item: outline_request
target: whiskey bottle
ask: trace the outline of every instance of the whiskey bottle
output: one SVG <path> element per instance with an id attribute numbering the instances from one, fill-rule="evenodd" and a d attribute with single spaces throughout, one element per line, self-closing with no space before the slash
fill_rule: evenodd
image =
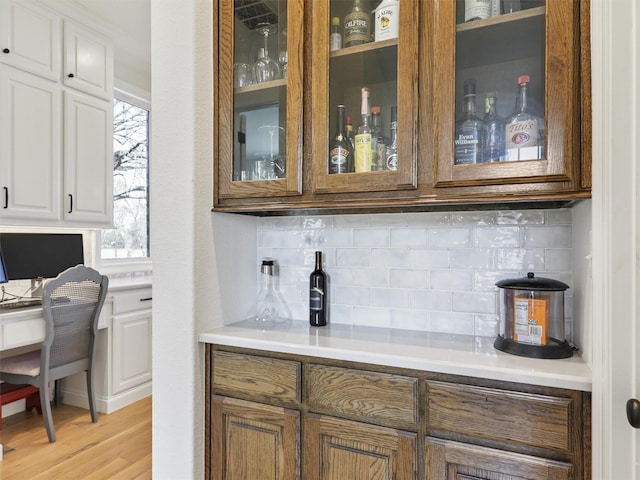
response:
<path id="1" fill-rule="evenodd" d="M 483 162 L 483 153 L 486 143 L 487 130 L 484 121 L 475 114 L 475 80 L 468 80 L 464 82 L 464 98 L 462 115 L 456 123 L 456 129 L 454 142 L 455 158 L 454 163 L 458 165 L 461 164 L 473 164 Z"/>
<path id="2" fill-rule="evenodd" d="M 373 154 L 372 131 L 370 124 L 369 111 L 369 90 L 366 86 L 361 89 L 361 111 L 362 121 L 355 136 L 355 145 L 354 160 L 355 172 L 359 173 L 371 171 Z"/>
<path id="3" fill-rule="evenodd" d="M 351 8 L 344 18 L 344 46 L 349 47 L 366 43 L 370 41 L 370 15 L 364 5 L 363 0 L 354 0 Z"/>
<path id="4" fill-rule="evenodd" d="M 315 251 L 315 269 L 310 275 L 309 309 L 310 313 L 309 321 L 311 326 L 325 326 L 327 323 L 327 286 L 326 275 L 322 269 L 322 251 Z"/>
<path id="5" fill-rule="evenodd" d="M 350 163 L 349 159 L 352 154 L 351 145 L 346 136 L 344 129 L 345 115 L 344 117 L 345 108 L 342 104 L 337 106 L 337 131 L 330 149 L 329 156 L 329 173 L 332 174 L 347 173 L 349 164 Z"/>
<path id="6" fill-rule="evenodd" d="M 496 103 L 497 99 L 496 92 L 486 93 L 485 102 L 485 114 L 484 118 L 487 128 L 487 135 L 486 148 L 484 158 L 484 162 L 496 162 L 504 160 L 505 138 L 505 123 L 503 119 L 496 114 Z"/>
<path id="7" fill-rule="evenodd" d="M 530 75 L 523 75 L 518 78 L 518 94 L 516 102 L 516 108 L 513 114 L 506 119 L 505 135 L 506 160 L 510 161 L 539 159 L 543 158 L 544 140 L 544 120 L 534 112 L 531 104 L 532 100 L 530 93 Z"/>
<path id="8" fill-rule="evenodd" d="M 342 47 L 342 36 L 340 32 L 340 17 L 333 17 L 331 22 L 330 45 L 330 51 L 340 50 Z"/>
<path id="9" fill-rule="evenodd" d="M 390 144 L 386 148 L 386 168 L 389 170 L 397 170 L 398 155 L 397 132 L 398 125 L 397 124 L 397 107 L 393 106 L 391 110 L 391 137 Z"/>

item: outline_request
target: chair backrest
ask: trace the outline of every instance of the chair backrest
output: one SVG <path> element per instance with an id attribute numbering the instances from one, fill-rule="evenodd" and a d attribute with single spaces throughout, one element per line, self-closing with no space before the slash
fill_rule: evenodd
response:
<path id="1" fill-rule="evenodd" d="M 79 265 L 64 271 L 45 285 L 43 297 L 43 306 L 47 328 L 41 360 L 41 369 L 48 370 L 66 365 L 70 365 L 83 360 L 93 361 L 94 340 L 97 333 L 98 318 L 105 299 L 108 285 L 108 278 L 95 270 L 83 265 Z"/>

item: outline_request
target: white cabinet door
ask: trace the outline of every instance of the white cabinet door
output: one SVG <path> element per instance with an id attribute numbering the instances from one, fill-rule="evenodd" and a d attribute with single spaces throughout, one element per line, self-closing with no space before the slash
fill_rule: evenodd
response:
<path id="1" fill-rule="evenodd" d="M 151 335 L 151 311 L 119 316 L 114 316 L 112 325 L 113 331 L 113 363 L 112 392 L 116 394 L 150 381 L 152 376 Z"/>
<path id="2" fill-rule="evenodd" d="M 0 5 L 0 62 L 11 65 L 29 72 L 54 80 L 59 80 L 60 76 L 61 56 L 60 46 L 61 34 L 61 19 L 53 13 L 23 1 L 9 0 L 1 0 Z"/>
<path id="3" fill-rule="evenodd" d="M 61 157 L 60 134 L 61 115 L 59 86 L 55 83 L 10 67 L 5 65 L 0 65 L 0 186 L 0 217 L 4 219 L 10 218 L 32 220 L 59 220 L 61 199 L 60 188 Z"/>
<path id="4" fill-rule="evenodd" d="M 65 19 L 64 24 L 64 85 L 89 94 L 108 100 L 113 99 L 113 48 L 111 42 L 97 33 L 69 20 Z"/>
<path id="5" fill-rule="evenodd" d="M 64 208 L 63 217 L 66 222 L 77 222 L 86 225 L 104 226 L 112 224 L 113 144 L 113 112 L 111 102 L 80 94 L 65 91 L 64 140 Z"/>

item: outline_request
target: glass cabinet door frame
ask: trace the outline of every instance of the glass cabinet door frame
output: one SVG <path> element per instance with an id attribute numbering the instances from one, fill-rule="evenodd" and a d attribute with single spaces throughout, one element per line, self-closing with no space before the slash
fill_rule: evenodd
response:
<path id="1" fill-rule="evenodd" d="M 312 148 L 313 152 L 312 185 L 313 193 L 350 193 L 413 189 L 417 188 L 417 150 L 419 47 L 419 23 L 421 2 L 417 0 L 402 0 L 399 10 L 399 22 L 401 26 L 398 39 L 366 44 L 336 52 L 330 52 L 329 44 L 331 15 L 331 0 L 312 0 L 312 19 L 313 43 L 312 62 L 313 67 L 312 80 Z M 329 132 L 330 115 L 334 115 L 334 110 L 329 103 L 329 73 L 331 57 L 346 54 L 358 55 L 365 51 L 397 43 L 397 69 L 398 169 L 370 172 L 328 174 L 328 161 L 329 143 L 335 132 Z M 359 119 L 354 118 L 356 129 Z"/>
<path id="2" fill-rule="evenodd" d="M 234 115 L 234 0 L 218 0 L 214 12 L 214 37 L 217 33 L 217 55 L 214 55 L 214 68 L 217 81 L 214 85 L 214 94 L 218 101 L 216 112 L 214 140 L 215 153 L 214 166 L 214 178 L 218 183 L 213 185 L 217 190 L 216 199 L 251 198 L 298 195 L 302 194 L 303 63 L 304 23 L 304 0 L 287 0 L 287 43 L 288 65 L 287 78 L 274 82 L 286 89 L 286 177 L 267 180 L 244 180 L 234 179 L 234 140 L 235 136 Z M 252 86 L 251 90 L 259 90 L 261 85 Z"/>
<path id="3" fill-rule="evenodd" d="M 579 2 L 572 0 L 547 0 L 543 7 L 476 21 L 465 24 L 456 25 L 456 0 L 442 0 L 434 2 L 433 19 L 434 56 L 433 98 L 434 118 L 434 150 L 437 159 L 435 167 L 435 186 L 486 185 L 519 182 L 572 182 L 574 175 L 574 156 L 580 154 L 575 142 L 578 137 L 580 117 L 578 92 L 579 83 L 577 63 L 579 58 L 578 37 L 578 27 Z M 458 29 L 491 28 L 499 24 L 535 14 L 545 14 L 544 101 L 545 123 L 545 158 L 537 160 L 517 161 L 462 165 L 454 165 L 454 153 L 453 144 L 456 114 L 455 107 L 456 41 Z"/>

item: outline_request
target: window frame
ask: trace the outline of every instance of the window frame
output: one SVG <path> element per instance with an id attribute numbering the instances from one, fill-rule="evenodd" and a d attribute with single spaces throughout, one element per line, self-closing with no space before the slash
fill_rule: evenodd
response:
<path id="1" fill-rule="evenodd" d="M 151 255 L 147 257 L 108 259 L 101 258 L 102 244 L 102 229 L 100 229 L 95 236 L 95 250 L 96 262 L 101 272 L 108 274 L 142 272 L 149 274 L 152 272 L 152 259 Z M 151 120 L 152 112 L 150 99 L 131 93 L 125 89 L 119 88 L 114 88 L 114 99 L 125 102 L 148 111 L 148 132 L 149 144 L 147 145 L 148 157 L 149 157 L 147 174 L 150 179 L 151 172 L 151 147 L 150 143 L 151 135 Z M 150 222 L 151 208 L 150 202 L 151 197 L 148 191 L 148 207 L 149 215 L 148 222 Z M 149 228 L 149 241 L 151 236 L 151 231 Z M 148 187 L 150 191 L 150 181 Z"/>

